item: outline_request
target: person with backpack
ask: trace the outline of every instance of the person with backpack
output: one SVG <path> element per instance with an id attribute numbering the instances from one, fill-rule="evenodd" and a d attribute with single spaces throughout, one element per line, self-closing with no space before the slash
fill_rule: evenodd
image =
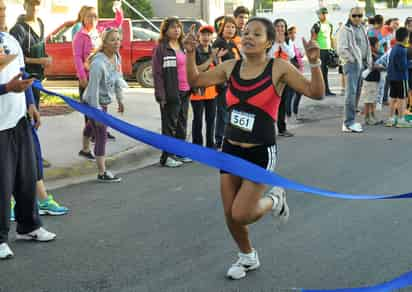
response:
<path id="1" fill-rule="evenodd" d="M 334 31 L 333 26 L 328 20 L 328 10 L 325 6 L 316 11 L 319 19 L 312 27 L 311 32 L 312 40 L 316 41 L 320 48 L 321 60 L 322 64 L 321 68 L 325 85 L 326 92 L 326 96 L 335 96 L 337 95 L 330 90 L 328 79 L 328 67 L 330 60 L 330 56 L 331 52 L 334 48 L 334 42 L 333 33 Z"/>

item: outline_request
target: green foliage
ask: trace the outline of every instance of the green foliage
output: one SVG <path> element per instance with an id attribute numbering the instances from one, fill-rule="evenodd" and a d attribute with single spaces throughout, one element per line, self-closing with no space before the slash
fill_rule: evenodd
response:
<path id="1" fill-rule="evenodd" d="M 150 0 L 127 0 L 129 4 L 135 8 L 140 12 L 146 17 L 149 18 L 153 16 L 153 9 Z M 113 0 L 98 0 L 98 9 L 99 17 L 104 18 L 113 18 L 114 14 L 112 8 Z M 140 17 L 127 6 L 123 3 L 122 8 L 126 18 L 139 19 Z"/>
<path id="2" fill-rule="evenodd" d="M 65 102 L 59 97 L 49 95 L 42 92 L 40 98 L 40 100 L 41 104 L 48 105 L 58 105 L 65 104 Z M 79 101 L 80 100 L 79 95 L 71 92 L 61 92 L 62 95 L 68 96 L 74 99 Z"/>

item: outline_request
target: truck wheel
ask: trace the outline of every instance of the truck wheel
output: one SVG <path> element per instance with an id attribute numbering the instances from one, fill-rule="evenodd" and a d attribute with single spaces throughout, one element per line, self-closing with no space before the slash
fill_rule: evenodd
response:
<path id="1" fill-rule="evenodd" d="M 151 61 L 147 61 L 140 63 L 136 71 L 136 79 L 140 84 L 142 87 L 149 88 L 153 88 L 154 84 L 152 72 L 152 66 Z"/>

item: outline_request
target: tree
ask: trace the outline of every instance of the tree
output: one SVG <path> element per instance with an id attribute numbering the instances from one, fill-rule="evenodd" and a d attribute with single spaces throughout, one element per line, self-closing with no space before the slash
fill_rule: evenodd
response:
<path id="1" fill-rule="evenodd" d="M 387 6 L 389 8 L 397 8 L 398 4 L 399 4 L 400 0 L 386 0 Z"/>
<path id="2" fill-rule="evenodd" d="M 374 8 L 375 1 L 373 0 L 366 0 L 365 11 L 367 16 L 374 16 L 376 14 L 375 7 Z"/>
<path id="3" fill-rule="evenodd" d="M 150 18 L 153 16 L 153 9 L 150 0 L 127 0 L 130 5 L 132 6 L 144 15 L 145 17 Z M 113 18 L 112 4 L 113 6 L 113 0 L 98 0 L 98 9 L 99 17 L 106 18 Z M 139 19 L 140 17 L 128 7 L 123 3 L 122 7 L 125 17 L 133 19 Z"/>

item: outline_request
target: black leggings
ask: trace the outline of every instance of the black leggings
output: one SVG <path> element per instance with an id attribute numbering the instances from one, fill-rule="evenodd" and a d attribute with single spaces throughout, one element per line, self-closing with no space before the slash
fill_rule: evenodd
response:
<path id="1" fill-rule="evenodd" d="M 203 117 L 205 117 L 206 125 L 206 146 L 211 148 L 215 146 L 214 139 L 215 122 L 216 112 L 216 98 L 212 99 L 206 100 L 201 100 L 191 101 L 193 111 L 192 132 L 192 143 L 204 146 L 203 145 L 203 136 L 202 132 L 203 124 Z M 202 113 L 205 112 L 205 115 Z"/>

